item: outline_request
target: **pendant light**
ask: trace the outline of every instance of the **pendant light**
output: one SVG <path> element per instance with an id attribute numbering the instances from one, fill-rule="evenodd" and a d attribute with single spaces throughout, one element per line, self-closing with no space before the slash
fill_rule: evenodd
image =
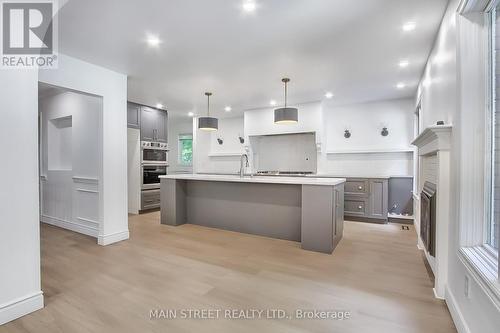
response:
<path id="1" fill-rule="evenodd" d="M 217 131 L 218 129 L 218 119 L 213 117 L 210 117 L 210 96 L 213 94 L 210 92 L 206 92 L 205 94 L 207 97 L 207 117 L 199 117 L 198 122 L 198 128 L 202 130 L 211 131 Z"/>
<path id="2" fill-rule="evenodd" d="M 284 84 L 284 89 L 285 103 L 283 108 L 279 108 L 275 109 L 274 114 L 274 120 L 275 124 L 292 124 L 298 122 L 298 109 L 296 108 L 287 107 L 287 85 L 290 80 L 289 78 L 283 78 L 282 81 Z"/>

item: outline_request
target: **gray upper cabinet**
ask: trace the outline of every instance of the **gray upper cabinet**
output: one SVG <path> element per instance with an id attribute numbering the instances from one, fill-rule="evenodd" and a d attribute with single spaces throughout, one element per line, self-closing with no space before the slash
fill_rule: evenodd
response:
<path id="1" fill-rule="evenodd" d="M 155 125 L 156 133 L 156 141 L 166 143 L 168 142 L 168 127 L 167 125 L 168 121 L 167 112 L 165 111 L 160 110 L 156 110 L 157 114 L 156 119 L 156 127 Z"/>
<path id="2" fill-rule="evenodd" d="M 167 112 L 144 106 L 141 106 L 141 140 L 146 141 L 151 141 L 167 143 L 168 142 L 167 123 L 168 119 Z"/>
<path id="3" fill-rule="evenodd" d="M 127 127 L 131 128 L 140 129 L 141 110 L 141 106 L 137 104 L 129 102 L 127 104 Z"/>
<path id="4" fill-rule="evenodd" d="M 155 130 L 156 110 L 148 107 L 142 106 L 141 109 L 141 120 L 140 124 L 141 134 L 141 141 L 155 141 L 156 132 Z"/>

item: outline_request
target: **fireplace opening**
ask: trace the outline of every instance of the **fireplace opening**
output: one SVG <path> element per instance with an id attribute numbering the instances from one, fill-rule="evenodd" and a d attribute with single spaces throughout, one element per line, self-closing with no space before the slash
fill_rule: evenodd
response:
<path id="1" fill-rule="evenodd" d="M 435 256 L 436 240 L 436 184 L 426 181 L 423 189 L 421 193 L 421 203 L 420 236 L 425 248 L 430 255 L 434 257 Z"/>

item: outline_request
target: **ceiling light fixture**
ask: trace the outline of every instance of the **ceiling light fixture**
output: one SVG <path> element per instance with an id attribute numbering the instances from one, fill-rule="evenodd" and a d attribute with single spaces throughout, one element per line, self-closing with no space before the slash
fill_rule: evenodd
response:
<path id="1" fill-rule="evenodd" d="M 156 106 L 157 109 L 163 109 L 164 107 L 164 105 L 160 103 L 157 103 Z"/>
<path id="2" fill-rule="evenodd" d="M 332 97 L 334 96 L 333 93 L 329 92 L 328 92 L 324 94 L 326 95 L 324 96 L 328 99 L 334 98 Z"/>
<path id="3" fill-rule="evenodd" d="M 188 112 L 188 116 L 190 117 L 194 117 L 194 113 L 192 112 Z"/>
<path id="4" fill-rule="evenodd" d="M 415 30 L 416 26 L 416 23 L 414 22 L 408 22 L 404 24 L 402 28 L 403 30 L 403 31 L 407 32 Z"/>
<path id="5" fill-rule="evenodd" d="M 148 35 L 146 40 L 149 45 L 149 46 L 154 47 L 158 47 L 161 43 L 161 41 L 158 36 L 152 35 Z"/>
<path id="6" fill-rule="evenodd" d="M 274 114 L 274 120 L 275 124 L 290 124 L 298 122 L 298 108 L 287 107 L 287 97 L 288 95 L 287 86 L 290 81 L 290 78 L 283 78 L 282 81 L 284 84 L 284 94 L 285 100 L 284 107 L 282 108 L 275 109 Z"/>
<path id="7" fill-rule="evenodd" d="M 198 120 L 198 128 L 202 130 L 209 131 L 217 131 L 218 129 L 218 119 L 213 117 L 210 117 L 210 96 L 213 94 L 210 92 L 206 92 L 205 94 L 207 97 L 207 116 L 205 117 L 199 117 Z"/>
<path id="8" fill-rule="evenodd" d="M 231 106 L 227 106 L 224 108 L 225 112 L 231 112 L 232 110 Z"/>
<path id="9" fill-rule="evenodd" d="M 401 82 L 399 83 L 395 86 L 399 89 L 404 89 L 406 86 L 406 84 Z"/>
<path id="10" fill-rule="evenodd" d="M 246 0 L 243 4 L 242 6 L 244 10 L 244 11 L 249 12 L 254 12 L 256 10 L 256 6 L 257 7 L 255 2 L 251 0 Z"/>
<path id="11" fill-rule="evenodd" d="M 269 104 L 272 106 L 276 106 L 277 104 L 278 103 L 274 100 L 271 100 Z"/>
<path id="12" fill-rule="evenodd" d="M 401 60 L 399 63 L 399 67 L 404 68 L 408 67 L 409 65 L 409 61 L 407 60 Z"/>

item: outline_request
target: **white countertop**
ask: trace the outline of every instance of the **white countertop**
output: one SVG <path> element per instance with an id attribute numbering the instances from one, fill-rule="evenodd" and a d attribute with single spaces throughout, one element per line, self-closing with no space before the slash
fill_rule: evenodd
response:
<path id="1" fill-rule="evenodd" d="M 312 185 L 333 186 L 341 184 L 345 182 L 346 178 L 327 178 L 305 177 L 286 177 L 280 176 L 276 177 L 268 176 L 246 176 L 242 178 L 238 175 L 222 175 L 200 174 L 175 174 L 171 175 L 159 176 L 159 178 L 164 179 L 194 180 L 205 181 L 233 182 L 254 183 L 284 184 L 303 185 Z"/>

